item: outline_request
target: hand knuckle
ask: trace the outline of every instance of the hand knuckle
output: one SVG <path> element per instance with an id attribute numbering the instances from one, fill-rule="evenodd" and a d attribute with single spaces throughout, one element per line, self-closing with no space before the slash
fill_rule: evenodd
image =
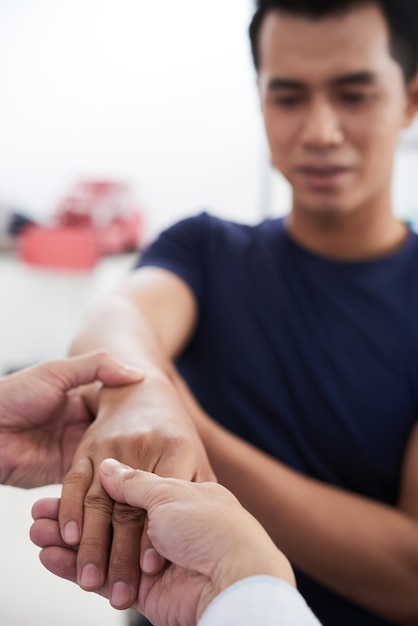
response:
<path id="1" fill-rule="evenodd" d="M 109 497 L 104 494 L 98 493 L 93 492 L 86 495 L 85 501 L 84 502 L 85 508 L 95 512 L 107 515 L 110 517 L 112 514 L 113 504 Z"/>
<path id="2" fill-rule="evenodd" d="M 84 473 L 80 471 L 76 470 L 70 470 L 65 478 L 64 483 L 66 487 L 70 487 L 83 490 L 83 491 L 87 490 L 90 484 L 90 480 L 88 476 Z"/>
<path id="3" fill-rule="evenodd" d="M 131 550 L 120 550 L 116 552 L 113 549 L 111 560 L 111 568 L 112 576 L 114 580 L 123 579 L 126 575 L 126 571 L 131 571 L 132 567 L 133 554 Z"/>
<path id="4" fill-rule="evenodd" d="M 119 503 L 115 503 L 113 510 L 112 520 L 113 526 L 133 526 L 142 526 L 144 522 L 146 513 L 143 510 L 135 508 Z"/>

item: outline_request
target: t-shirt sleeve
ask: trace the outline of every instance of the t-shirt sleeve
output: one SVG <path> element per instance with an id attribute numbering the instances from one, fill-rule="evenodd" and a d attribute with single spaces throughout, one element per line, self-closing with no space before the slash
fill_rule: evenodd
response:
<path id="1" fill-rule="evenodd" d="M 268 576 L 254 576 L 240 581 L 226 589 L 209 604 L 198 622 L 198 626 L 252 626 L 257 623 L 266 626 L 320 626 L 319 622 L 307 605 L 304 599 L 298 591 L 280 579 Z"/>
<path id="2" fill-rule="evenodd" d="M 136 268 L 150 266 L 162 268 L 174 273 L 185 281 L 194 293 L 201 307 L 204 296 L 205 262 L 208 234 L 210 230 L 211 217 L 205 212 L 198 215 L 187 218 L 177 223 L 161 233 L 156 240 L 146 248 L 138 262 Z"/>

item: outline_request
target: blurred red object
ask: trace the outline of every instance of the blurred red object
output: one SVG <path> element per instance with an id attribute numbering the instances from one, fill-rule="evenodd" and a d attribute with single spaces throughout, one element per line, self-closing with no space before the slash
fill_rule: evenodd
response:
<path id="1" fill-rule="evenodd" d="M 94 230 L 90 228 L 50 228 L 34 226 L 28 226 L 18 237 L 18 252 L 21 259 L 30 264 L 40 266 L 64 269 L 90 269 L 96 264 L 100 257 L 98 244 Z"/>
<path id="2" fill-rule="evenodd" d="M 18 238 L 18 250 L 21 259 L 31 264 L 61 268 L 86 269 L 93 267 L 102 255 L 113 254 L 138 249 L 143 227 L 143 214 L 137 209 L 133 208 L 130 198 L 130 189 L 125 183 L 105 180 L 103 181 L 89 181 L 78 183 L 60 203 L 50 226 L 31 226 L 23 230 Z"/>

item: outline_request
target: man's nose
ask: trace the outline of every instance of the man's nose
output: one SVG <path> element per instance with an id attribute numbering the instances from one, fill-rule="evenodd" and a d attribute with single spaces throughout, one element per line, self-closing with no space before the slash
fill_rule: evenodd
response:
<path id="1" fill-rule="evenodd" d="M 334 106 L 325 99 L 319 97 L 311 103 L 302 127 L 302 142 L 305 147 L 312 150 L 326 150 L 340 145 L 343 139 L 343 135 L 340 118 Z"/>

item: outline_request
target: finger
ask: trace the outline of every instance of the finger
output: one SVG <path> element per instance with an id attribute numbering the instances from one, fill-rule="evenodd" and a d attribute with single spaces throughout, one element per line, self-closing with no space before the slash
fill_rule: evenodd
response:
<path id="1" fill-rule="evenodd" d="M 55 546 L 51 546 L 43 548 L 40 553 L 39 558 L 44 567 L 54 574 L 58 576 L 76 583 L 76 563 L 77 555 L 75 551 L 70 548 L 67 548 Z"/>
<path id="2" fill-rule="evenodd" d="M 166 559 L 159 554 L 157 550 L 154 549 L 151 542 L 147 536 L 147 541 L 141 541 L 141 556 L 140 565 L 141 571 L 145 574 L 149 576 L 154 576 L 160 574 L 168 563 L 167 559 Z"/>
<path id="3" fill-rule="evenodd" d="M 40 518 L 33 523 L 30 529 L 30 538 L 33 543 L 39 547 L 44 548 L 50 546 L 55 546 L 69 548 L 69 547 L 62 539 L 59 529 L 58 520 Z"/>
<path id="4" fill-rule="evenodd" d="M 144 372 L 128 365 L 124 365 L 109 355 L 106 351 L 101 350 L 82 355 L 59 360 L 45 364 L 39 367 L 44 367 L 54 375 L 54 377 L 61 381 L 62 388 L 66 390 L 91 383 L 97 380 L 101 381 L 104 385 L 114 386 L 128 384 L 142 381 L 144 377 Z"/>
<path id="5" fill-rule="evenodd" d="M 148 535 L 148 520 L 146 520 L 143 533 L 141 539 L 141 543 L 140 566 L 143 573 L 149 576 L 154 576 L 160 574 L 167 564 L 167 560 L 159 554 L 157 550 L 154 547 Z"/>
<path id="6" fill-rule="evenodd" d="M 60 498 L 44 498 L 35 502 L 32 507 L 31 513 L 33 521 L 42 518 L 46 518 L 54 520 L 58 520 L 58 515 L 60 502 Z"/>
<path id="7" fill-rule="evenodd" d="M 115 501 L 129 504 L 131 506 L 148 510 L 153 502 L 155 494 L 153 491 L 164 479 L 154 474 L 141 470 L 135 470 L 113 459 L 105 459 L 100 466 L 100 479 L 104 488 Z"/>
<path id="8" fill-rule="evenodd" d="M 114 504 L 102 487 L 98 477 L 92 484 L 86 495 L 84 503 L 83 529 L 78 549 L 77 564 L 77 582 L 84 589 L 88 591 L 97 591 L 104 583 L 106 579 L 108 566 L 108 558 L 112 535 L 112 516 Z"/>
<path id="9" fill-rule="evenodd" d="M 69 545 L 76 545 L 80 543 L 84 516 L 84 500 L 93 480 L 93 469 L 91 461 L 86 456 L 76 460 L 64 479 L 61 498 L 59 508 L 59 524 L 61 534 L 65 542 Z"/>
<path id="10" fill-rule="evenodd" d="M 127 609 L 134 603 L 137 597 L 140 575 L 140 542 L 146 514 L 144 510 L 120 503 L 114 503 L 112 522 L 113 533 L 108 575 L 108 580 L 110 591 L 110 601 L 113 607 L 119 609 Z"/>
<path id="11" fill-rule="evenodd" d="M 76 554 L 73 550 L 55 546 L 53 547 L 47 547 L 40 552 L 39 558 L 44 567 L 54 574 L 60 577 L 75 583 L 77 582 L 77 577 Z M 98 594 L 108 599 L 109 597 L 108 587 L 106 583 L 104 586 L 97 590 Z"/>

